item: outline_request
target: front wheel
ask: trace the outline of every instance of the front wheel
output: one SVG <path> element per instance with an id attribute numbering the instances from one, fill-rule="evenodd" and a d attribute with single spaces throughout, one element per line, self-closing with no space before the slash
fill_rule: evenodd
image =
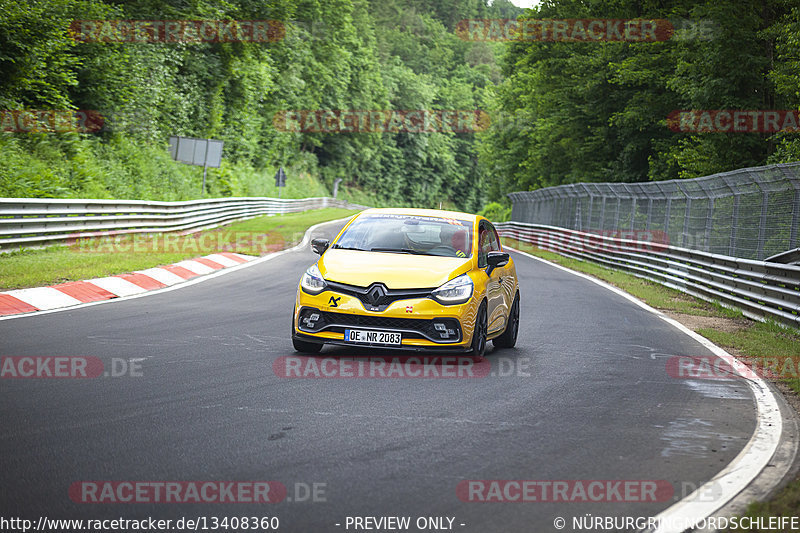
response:
<path id="1" fill-rule="evenodd" d="M 516 293 L 509 315 L 505 331 L 499 336 L 493 339 L 494 346 L 500 348 L 510 348 L 515 346 L 518 334 L 520 315 L 520 300 L 519 293 Z"/>
<path id="2" fill-rule="evenodd" d="M 474 357 L 483 357 L 485 353 L 487 340 L 486 341 L 487 331 L 487 316 L 486 303 L 482 302 L 479 308 L 476 319 L 475 328 L 473 334 L 471 349 L 471 355 Z"/>

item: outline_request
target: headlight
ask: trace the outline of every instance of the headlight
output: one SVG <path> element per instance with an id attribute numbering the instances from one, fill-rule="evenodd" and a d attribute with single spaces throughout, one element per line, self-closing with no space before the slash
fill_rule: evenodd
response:
<path id="1" fill-rule="evenodd" d="M 471 279 L 468 275 L 464 274 L 449 281 L 430 293 L 436 300 L 443 304 L 459 304 L 464 303 L 469 300 L 473 293 L 473 283 Z"/>
<path id="2" fill-rule="evenodd" d="M 304 274 L 301 280 L 301 286 L 304 291 L 312 295 L 320 294 L 326 287 L 326 283 L 321 274 L 316 264 L 310 266 Z"/>

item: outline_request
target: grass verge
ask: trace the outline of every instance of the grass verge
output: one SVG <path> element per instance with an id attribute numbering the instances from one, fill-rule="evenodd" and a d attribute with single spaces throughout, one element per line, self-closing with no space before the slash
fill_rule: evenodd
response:
<path id="1" fill-rule="evenodd" d="M 797 410 L 800 405 L 800 365 L 800 331 L 789 329 L 772 322 L 763 323 L 745 318 L 741 312 L 695 298 L 686 294 L 634 276 L 627 273 L 609 269 L 597 264 L 562 256 L 513 239 L 503 238 L 504 244 L 576 271 L 582 272 L 603 280 L 633 295 L 675 319 L 755 368 L 777 368 L 779 377 L 775 379 L 769 378 L 786 394 L 788 402 Z M 765 524 L 768 517 L 783 516 L 793 517 L 800 513 L 800 476 L 786 485 L 769 501 L 751 503 L 744 516 L 755 518 L 764 516 Z M 761 531 L 756 528 L 725 529 L 730 532 Z M 765 364 L 765 360 L 778 361 L 777 366 Z"/>
<path id="2" fill-rule="evenodd" d="M 308 227 L 318 223 L 343 218 L 358 211 L 334 208 L 328 208 L 278 216 L 263 216 L 184 236 L 172 234 L 134 235 L 112 238 L 85 239 L 68 246 L 53 246 L 41 249 L 22 250 L 0 255 L 0 290 L 34 287 L 114 275 L 144 269 L 219 252 L 233 252 L 251 255 L 262 255 L 293 246 L 299 242 Z"/>

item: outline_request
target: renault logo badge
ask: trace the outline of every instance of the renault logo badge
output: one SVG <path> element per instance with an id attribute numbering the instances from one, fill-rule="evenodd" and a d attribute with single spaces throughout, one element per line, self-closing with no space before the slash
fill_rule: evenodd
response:
<path id="1" fill-rule="evenodd" d="M 375 284 L 367 291 L 367 297 L 369 301 L 373 306 L 377 306 L 384 299 L 387 294 L 385 287 L 381 284 Z"/>

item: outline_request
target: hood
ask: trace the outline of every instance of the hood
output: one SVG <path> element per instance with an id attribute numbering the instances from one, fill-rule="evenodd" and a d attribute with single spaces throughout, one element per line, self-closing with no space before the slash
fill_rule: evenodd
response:
<path id="1" fill-rule="evenodd" d="M 328 249 L 319 261 L 318 267 L 325 280 L 363 287 L 367 287 L 375 282 L 382 282 L 388 289 L 436 288 L 457 276 L 470 270 L 471 258 L 446 257 L 383 252 L 373 252 L 349 250 Z"/>

